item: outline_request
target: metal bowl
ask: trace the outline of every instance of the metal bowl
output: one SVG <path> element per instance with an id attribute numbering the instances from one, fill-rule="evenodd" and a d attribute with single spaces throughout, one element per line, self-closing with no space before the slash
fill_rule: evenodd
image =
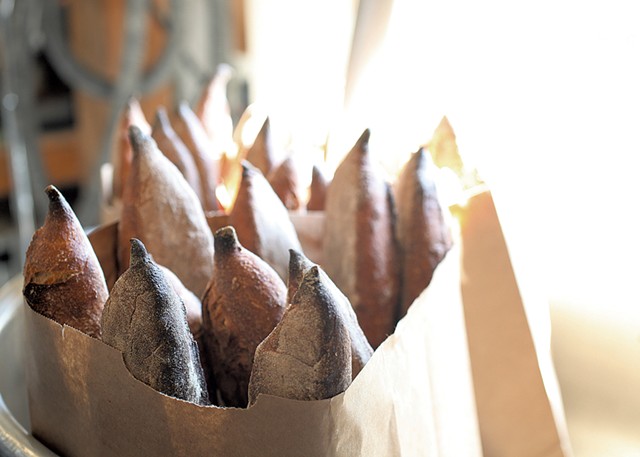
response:
<path id="1" fill-rule="evenodd" d="M 17 276 L 5 284 L 0 290 L 0 456 L 40 456 L 55 457 L 56 455 L 31 435 L 29 428 L 29 421 L 25 373 L 23 361 L 25 340 L 23 333 L 22 285 L 23 281 L 21 276 Z"/>

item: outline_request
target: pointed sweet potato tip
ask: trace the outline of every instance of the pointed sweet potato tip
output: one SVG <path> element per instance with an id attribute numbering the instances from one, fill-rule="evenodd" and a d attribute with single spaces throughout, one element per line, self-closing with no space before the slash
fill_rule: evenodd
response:
<path id="1" fill-rule="evenodd" d="M 268 135 L 270 131 L 270 120 L 268 116 L 267 116 L 264 121 L 262 126 L 258 134 L 258 138 L 260 136 Z"/>
<path id="2" fill-rule="evenodd" d="M 221 112 L 213 113 L 210 111 L 220 110 L 227 116 L 229 108 L 226 92 L 227 85 L 233 75 L 234 71 L 230 64 L 222 63 L 217 66 L 216 71 L 209 81 L 198 102 L 196 113 L 207 130 L 214 127 L 220 127 L 220 125 L 207 125 L 209 120 L 209 116 L 214 115 L 220 116 Z M 219 134 L 221 132 L 209 132 L 210 134 L 215 133 Z"/>
<path id="3" fill-rule="evenodd" d="M 287 304 L 292 303 L 294 296 L 298 289 L 304 275 L 306 271 L 315 266 L 307 257 L 294 249 L 289 249 L 290 258 L 289 265 L 289 272 L 287 286 L 288 290 L 287 299 Z"/>
<path id="4" fill-rule="evenodd" d="M 61 199 L 61 195 L 58 189 L 53 185 L 50 185 L 46 187 L 45 191 L 49 199 L 50 203 L 59 203 Z"/>
<path id="5" fill-rule="evenodd" d="M 127 122 L 138 125 L 145 131 L 149 131 L 150 127 L 145 116 L 139 101 L 137 98 L 132 96 L 128 100 L 124 110 L 124 117 Z"/>
<path id="6" fill-rule="evenodd" d="M 371 134 L 369 129 L 365 129 L 359 138 L 358 138 L 344 158 L 338 168 L 344 168 L 344 163 L 353 162 L 352 166 L 356 166 L 361 170 L 367 170 L 367 173 L 373 165 L 371 158 L 372 159 L 369 148 L 369 143 Z M 334 180 L 338 173 L 338 169 L 336 169 L 336 175 L 334 175 Z M 353 184 L 355 186 L 355 180 Z"/>
<path id="7" fill-rule="evenodd" d="M 161 106 L 156 109 L 155 120 L 155 124 L 159 126 L 164 130 L 170 130 L 168 129 L 174 130 L 171 126 L 170 122 L 166 108 Z"/>
<path id="8" fill-rule="evenodd" d="M 217 254 L 223 254 L 242 249 L 242 247 L 237 237 L 235 229 L 231 226 L 227 226 L 217 230 L 214 236 L 214 249 Z"/>
<path id="9" fill-rule="evenodd" d="M 245 159 L 262 172 L 263 176 L 268 176 L 274 167 L 275 163 L 275 159 L 274 154 L 271 136 L 270 118 L 267 116 L 260 130 L 259 131 L 253 144 L 246 153 Z"/>
<path id="10" fill-rule="evenodd" d="M 233 76 L 234 70 L 232 66 L 228 64 L 224 63 L 222 63 L 217 66 L 215 78 L 219 78 L 220 80 L 221 81 L 226 82 Z"/>
<path id="11" fill-rule="evenodd" d="M 367 148 L 370 138 L 370 129 L 366 128 L 358 139 L 356 144 L 361 148 Z"/>
<path id="12" fill-rule="evenodd" d="M 186 115 L 190 115 L 192 111 L 187 101 L 185 100 L 181 100 L 178 105 L 177 107 L 177 111 L 179 114 Z"/>
<path id="13" fill-rule="evenodd" d="M 129 137 L 129 127 L 136 124 L 143 132 L 150 133 L 152 128 L 147 121 L 143 112 L 137 99 L 131 97 L 123 109 L 120 118 L 120 122 L 118 130 L 117 146 L 114 148 L 111 160 L 113 168 L 113 177 L 112 190 L 114 198 L 121 198 L 123 193 L 123 189 L 126 184 L 130 170 L 132 158 L 132 149 Z"/>
<path id="14" fill-rule="evenodd" d="M 318 266 L 317 265 L 313 265 L 313 266 L 309 268 L 303 276 L 303 281 L 307 281 L 311 284 L 316 283 L 318 283 L 320 278 L 320 271 Z"/>
<path id="15" fill-rule="evenodd" d="M 293 156 L 289 156 L 272 171 L 268 177 L 268 181 L 277 195 L 288 210 L 294 211 L 299 209 L 301 205 L 300 179 L 297 164 Z"/>
<path id="16" fill-rule="evenodd" d="M 28 305 L 37 312 L 59 323 L 73 327 L 91 336 L 100 338 L 100 320 L 103 307 L 108 295 L 105 278 L 95 253 L 81 225 L 70 206 L 55 186 L 51 185 L 44 189 L 49 201 L 49 210 L 44 223 L 34 234 L 25 256 L 23 294 Z"/>
<path id="17" fill-rule="evenodd" d="M 130 265 L 136 265 L 140 263 L 144 263 L 150 261 L 150 257 L 143 243 L 139 239 L 133 238 L 130 241 L 131 246 L 130 257 L 131 258 Z"/>
<path id="18" fill-rule="evenodd" d="M 45 192 L 49 200 L 49 212 L 53 213 L 57 212 L 61 210 L 66 211 L 71 211 L 70 207 L 58 189 L 54 185 L 50 185 L 46 187 Z"/>
<path id="19" fill-rule="evenodd" d="M 458 176 L 462 177 L 465 172 L 463 163 L 457 146 L 455 133 L 446 116 L 444 116 L 434 131 L 428 146 L 430 152 L 436 165 L 441 168 L 447 167 L 454 171 Z"/>
<path id="20" fill-rule="evenodd" d="M 242 177 L 243 179 L 248 178 L 257 173 L 257 168 L 255 167 L 249 162 L 247 160 L 243 160 L 241 163 L 242 173 Z"/>
<path id="21" fill-rule="evenodd" d="M 133 125 L 129 127 L 129 138 L 133 151 L 134 155 L 139 153 L 143 151 L 149 140 L 149 137 L 143 133 L 141 129 L 137 125 Z"/>
<path id="22" fill-rule="evenodd" d="M 186 100 L 180 100 L 180 102 L 176 108 L 176 112 L 180 115 L 183 121 L 186 119 L 191 119 L 191 114 L 193 111 L 189 106 L 189 105 Z"/>

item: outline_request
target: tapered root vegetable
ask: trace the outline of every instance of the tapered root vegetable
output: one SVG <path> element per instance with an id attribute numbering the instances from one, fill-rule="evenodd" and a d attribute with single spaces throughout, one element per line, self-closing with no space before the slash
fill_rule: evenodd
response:
<path id="1" fill-rule="evenodd" d="M 245 249 L 240 244 L 232 227 L 225 227 L 218 230 L 215 235 L 215 266 L 213 276 L 203 299 L 203 339 L 207 356 L 207 365 L 212 368 L 223 401 L 228 406 L 246 407 L 248 386 L 255 350 L 259 343 L 269 334 L 280 320 L 284 311 L 286 298 L 286 287 L 273 269 L 256 255 Z"/>
<path id="2" fill-rule="evenodd" d="M 119 230 L 119 260 L 121 273 L 127 268 L 129 263 L 129 239 L 138 238 L 144 243 L 157 262 L 167 267 L 177 275 L 185 286 L 197 296 L 201 297 L 212 274 L 213 268 L 213 237 L 200 203 L 194 192 L 180 173 L 158 149 L 154 141 L 135 127 L 131 127 L 130 134 L 134 155 L 131 172 L 123 198 L 123 207 Z"/>
<path id="3" fill-rule="evenodd" d="M 346 390 L 352 381 L 351 341 L 337 302 L 326 282 L 326 277 L 320 274 L 318 267 L 314 266 L 306 272 L 292 302 L 286 311 L 280 323 L 257 348 L 249 388 L 249 400 L 252 405 L 261 393 L 298 400 L 317 400 L 330 398 Z"/>
<path id="4" fill-rule="evenodd" d="M 170 123 L 166 110 L 161 107 L 156 110 L 156 117 L 151 134 L 159 149 L 178 169 L 194 191 L 203 205 L 203 209 L 205 204 L 203 198 L 199 172 L 195 162 L 191 154 L 188 149 L 173 129 Z"/>
<path id="5" fill-rule="evenodd" d="M 219 162 L 220 158 L 219 151 L 215 151 L 214 147 L 199 119 L 186 102 L 180 103 L 173 119 L 173 127 L 175 131 L 184 143 L 192 155 L 198 169 L 205 211 L 214 211 L 222 209 L 216 197 L 215 192 L 217 185 L 219 184 L 220 174 Z"/>
<path id="6" fill-rule="evenodd" d="M 216 150 L 229 153 L 230 146 L 233 142 L 233 124 L 230 109 L 230 105 L 227 96 L 227 86 L 233 74 L 233 70 L 228 64 L 220 64 L 200 98 L 195 111 Z"/>
<path id="7" fill-rule="evenodd" d="M 329 184 L 329 182 L 320 169 L 314 165 L 312 171 L 312 178 L 309 190 L 309 199 L 306 206 L 307 210 L 312 211 L 321 211 L 325 209 L 326 194 Z"/>
<path id="8" fill-rule="evenodd" d="M 123 189 L 128 178 L 131 166 L 132 158 L 132 151 L 128 133 L 130 127 L 135 125 L 139 128 L 146 134 L 151 134 L 151 127 L 148 122 L 137 99 L 130 98 L 122 113 L 118 135 L 117 144 L 112 156 L 113 176 L 113 195 L 118 199 L 122 197 Z"/>
<path id="9" fill-rule="evenodd" d="M 267 117 L 257 135 L 252 146 L 248 150 L 246 154 L 245 159 L 262 172 L 263 176 L 268 176 L 269 174 L 274 168 L 276 164 L 276 160 L 273 142 L 271 135 L 270 119 Z"/>
<path id="10" fill-rule="evenodd" d="M 242 179 L 235 203 L 230 215 L 230 223 L 236 230 L 238 238 L 244 247 L 259 256 L 275 269 L 283 281 L 287 279 L 289 260 L 288 249 L 294 249 L 303 252 L 294 227 L 284 206 L 260 171 L 245 161 L 243 165 Z"/>
<path id="11" fill-rule="evenodd" d="M 300 184 L 300 177 L 294 160 L 291 156 L 286 159 L 272 171 L 268 177 L 268 180 L 274 191 L 288 210 L 297 210 L 301 207 L 302 199 Z"/>
<path id="12" fill-rule="evenodd" d="M 366 130 L 339 166 L 328 190 L 325 213 L 324 256 L 324 269 L 350 301 L 357 314 L 359 323 L 372 346 L 376 348 L 393 332 L 396 319 L 399 299 L 399 271 L 397 246 L 394 230 L 395 217 L 391 190 L 382 173 L 374 165 L 369 154 L 368 145 L 370 133 Z"/>
<path id="13" fill-rule="evenodd" d="M 48 186 L 45 191 L 49 199 L 49 210 L 43 226 L 35 232 L 26 253 L 24 272 L 24 283 L 23 294 L 28 305 L 37 312 L 62 324 L 68 325 L 96 338 L 100 337 L 100 321 L 103 308 L 108 296 L 107 286 L 99 263 L 92 247 L 72 209 L 58 190 L 53 186 Z"/>
<path id="14" fill-rule="evenodd" d="M 429 284 L 437 266 L 452 246 L 451 233 L 439 201 L 435 180 L 435 166 L 427 153 L 422 148 L 414 153 L 401 172 L 395 185 L 398 218 L 397 223 L 397 237 L 400 246 L 402 283 L 401 296 L 400 317 L 404 316 L 412 303 Z"/>
<path id="15" fill-rule="evenodd" d="M 362 330 L 358 322 L 357 317 L 348 299 L 335 285 L 322 269 L 318 267 L 319 274 L 328 292 L 337 305 L 337 310 L 340 312 L 342 320 L 349 333 L 351 344 L 352 368 L 352 375 L 354 379 L 360 372 L 364 366 L 372 356 L 373 350 Z M 290 262 L 287 297 L 288 297 L 287 303 L 292 303 L 295 295 L 304 276 L 307 271 L 316 265 L 302 254 L 290 249 Z"/>
<path id="16" fill-rule="evenodd" d="M 131 266 L 115 283 L 105 307 L 102 320 L 103 332 L 103 341 L 122 352 L 125 364 L 135 378 L 164 394 L 198 404 L 208 404 L 208 394 L 199 358 L 198 349 L 188 326 L 185 308 L 183 303 L 167 280 L 162 271 L 153 261 L 142 243 L 136 239 L 131 239 Z"/>

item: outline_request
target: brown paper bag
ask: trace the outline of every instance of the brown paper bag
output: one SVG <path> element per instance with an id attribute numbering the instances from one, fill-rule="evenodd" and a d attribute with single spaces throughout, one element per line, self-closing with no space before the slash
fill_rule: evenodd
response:
<path id="1" fill-rule="evenodd" d="M 551 359 L 548 334 L 539 323 L 529 319 L 491 194 L 485 191 L 470 198 L 466 207 L 459 211 L 463 255 L 461 264 L 462 272 L 461 289 L 477 407 L 483 447 L 485 457 L 558 457 L 571 455 L 561 399 Z M 535 304 L 545 308 L 548 316 L 548 305 L 544 302 Z"/>
<path id="2" fill-rule="evenodd" d="M 263 396 L 249 409 L 202 407 L 162 395 L 133 378 L 126 369 L 118 351 L 69 327 L 62 326 L 26 308 L 26 329 L 30 342 L 26 358 L 30 410 L 33 434 L 54 450 L 68 456 L 200 456 L 419 456 L 438 457 L 481 456 L 481 451 L 461 302 L 448 300 L 447 293 L 459 285 L 459 252 L 452 252 L 435 274 L 433 290 L 419 298 L 393 334 L 379 348 L 347 391 L 329 400 L 306 402 Z M 110 285 L 115 281 L 116 226 L 110 225 L 92 234 L 91 238 Z M 298 217 L 296 224 L 302 239 L 314 238 L 321 214 L 308 218 Z M 212 228 L 225 220 L 210 220 Z"/>
<path id="3" fill-rule="evenodd" d="M 347 391 L 329 400 L 302 403 L 263 395 L 253 407 L 245 410 L 202 407 L 165 397 L 129 376 L 119 352 L 68 327 L 63 327 L 27 309 L 27 332 L 31 342 L 26 361 L 28 376 L 31 418 L 34 435 L 64 455 L 106 455 L 341 456 L 481 456 L 541 456 L 569 456 L 559 395 L 555 395 L 549 354 L 537 354 L 504 238 L 489 192 L 474 195 L 466 206 L 458 211 L 462 238 L 439 266 L 428 289 L 416 301 L 391 337 L 385 341 Z M 115 281 L 116 226 L 111 224 L 90 236 L 110 285 Z M 312 259 L 321 262 L 318 249 L 322 214 L 299 216 L 292 218 L 305 248 Z M 209 219 L 212 229 L 225 224 L 224 217 Z"/>

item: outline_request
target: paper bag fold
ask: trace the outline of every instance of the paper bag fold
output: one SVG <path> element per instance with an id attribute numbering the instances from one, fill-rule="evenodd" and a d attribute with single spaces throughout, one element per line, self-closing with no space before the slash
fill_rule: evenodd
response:
<path id="1" fill-rule="evenodd" d="M 485 457 L 557 457 L 571 455 L 563 414 L 556 413 L 563 410 L 549 352 L 542 352 L 534 343 L 533 332 L 543 330 L 530 324 L 491 193 L 487 191 L 472 196 L 463 210 L 459 211 L 463 255 L 461 264 L 462 270 L 461 289 L 478 414 Z"/>

